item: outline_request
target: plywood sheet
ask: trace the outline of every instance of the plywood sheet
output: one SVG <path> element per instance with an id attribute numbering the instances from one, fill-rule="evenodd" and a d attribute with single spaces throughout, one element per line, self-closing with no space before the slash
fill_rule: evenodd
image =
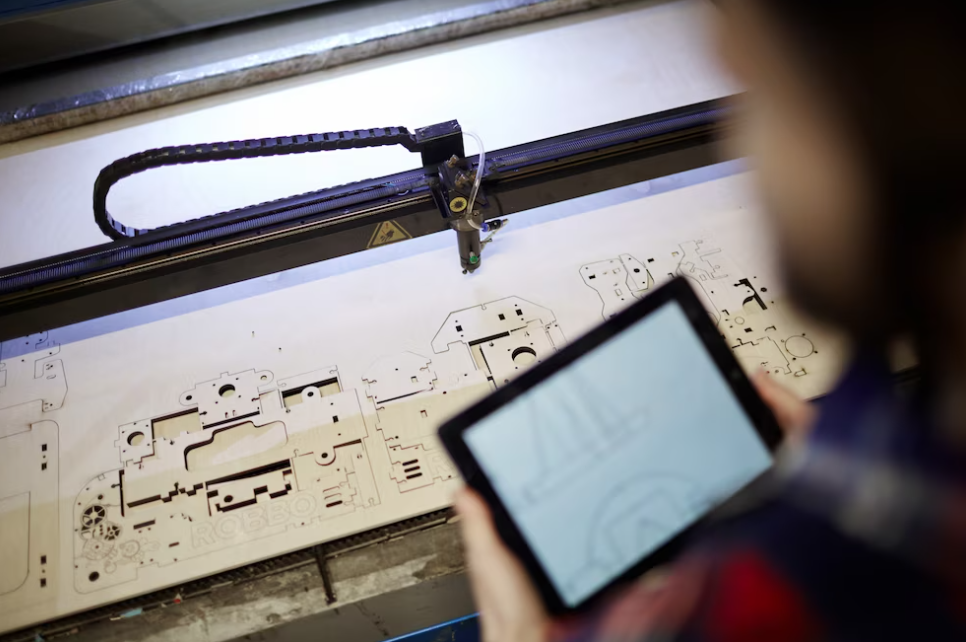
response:
<path id="1" fill-rule="evenodd" d="M 17 404 L 0 409 L 0 455 L 16 451 L 14 465 L 31 473 L 3 477 L 0 502 L 13 521 L 14 550 L 23 550 L 22 494 L 30 493 L 31 520 L 36 502 L 59 507 L 44 519 L 53 538 L 43 565 L 31 549 L 24 586 L 0 595 L 0 629 L 6 630 L 140 594 L 443 507 L 460 482 L 434 436 L 440 421 L 539 361 L 675 273 L 691 278 L 725 337 L 748 368 L 762 368 L 806 396 L 824 392 L 835 378 L 840 350 L 836 341 L 796 318 L 785 301 L 749 203 L 747 176 L 735 175 L 542 222 L 539 215 L 518 214 L 487 250 L 482 269 L 473 275 L 460 274 L 453 233 L 367 252 L 369 266 L 180 314 L 163 313 L 177 302 L 156 306 L 154 321 L 132 312 L 110 323 L 119 329 L 57 344 L 57 330 L 9 351 L 1 367 L 10 374 L 0 396 Z M 11 588 L 25 574 L 20 561 L 0 570 L 0 587 Z M 66 382 L 36 379 L 54 361 Z M 40 444 L 48 446 L 46 478 L 40 469 Z M 410 248 L 408 257 L 379 262 L 398 255 L 400 246 Z M 39 536 L 31 521 L 29 538 Z"/>

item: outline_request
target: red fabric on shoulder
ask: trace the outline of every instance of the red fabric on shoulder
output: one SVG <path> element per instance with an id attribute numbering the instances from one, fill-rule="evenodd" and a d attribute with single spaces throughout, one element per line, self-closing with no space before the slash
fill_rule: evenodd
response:
<path id="1" fill-rule="evenodd" d="M 706 639 L 716 642 L 803 642 L 821 639 L 821 625 L 802 595 L 756 552 L 746 550 L 733 553 L 720 561 L 703 626 Z"/>

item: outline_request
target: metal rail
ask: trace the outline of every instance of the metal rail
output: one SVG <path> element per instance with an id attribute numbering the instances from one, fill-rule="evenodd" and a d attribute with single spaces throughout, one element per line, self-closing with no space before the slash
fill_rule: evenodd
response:
<path id="1" fill-rule="evenodd" d="M 0 341 L 126 310 L 367 249 L 373 234 L 384 221 L 394 220 L 412 238 L 450 228 L 433 201 L 432 190 L 438 182 L 437 165 L 263 203 L 120 239 L 110 243 L 0 270 Z M 730 108 L 717 101 L 711 101 L 488 153 L 482 189 L 487 199 L 483 218 L 492 219 L 553 203 L 707 165 L 720 159 L 715 143 Z"/>

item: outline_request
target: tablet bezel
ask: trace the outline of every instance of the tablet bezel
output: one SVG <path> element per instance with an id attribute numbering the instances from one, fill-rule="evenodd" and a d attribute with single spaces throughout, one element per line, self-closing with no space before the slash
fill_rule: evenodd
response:
<path id="1" fill-rule="evenodd" d="M 439 436 L 467 484 L 481 495 L 490 507 L 497 530 L 510 550 L 519 558 L 537 587 L 549 612 L 561 614 L 584 610 L 596 602 L 614 585 L 634 578 L 674 557 L 687 535 L 703 522 L 705 518 L 697 521 L 576 605 L 570 607 L 563 600 L 462 437 L 464 431 L 491 413 L 529 390 L 665 305 L 674 302 L 678 303 L 765 445 L 772 453 L 781 442 L 782 433 L 771 411 L 764 403 L 725 342 L 702 304 L 684 277 L 677 277 L 658 288 L 616 315 L 443 424 L 439 430 Z"/>

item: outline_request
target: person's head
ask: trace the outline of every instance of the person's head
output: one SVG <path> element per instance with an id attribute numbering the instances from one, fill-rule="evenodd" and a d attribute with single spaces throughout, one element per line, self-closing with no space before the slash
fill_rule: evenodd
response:
<path id="1" fill-rule="evenodd" d="M 966 165 L 966 3 L 961 0 L 878 0 L 716 0 L 720 10 L 720 49 L 725 62 L 745 86 L 742 140 L 757 169 L 764 201 L 778 238 L 781 265 L 792 297 L 806 310 L 845 328 L 859 340 L 880 343 L 898 333 L 909 333 L 925 344 L 932 334 L 966 321 L 966 216 L 966 181 L 961 175 Z"/>

